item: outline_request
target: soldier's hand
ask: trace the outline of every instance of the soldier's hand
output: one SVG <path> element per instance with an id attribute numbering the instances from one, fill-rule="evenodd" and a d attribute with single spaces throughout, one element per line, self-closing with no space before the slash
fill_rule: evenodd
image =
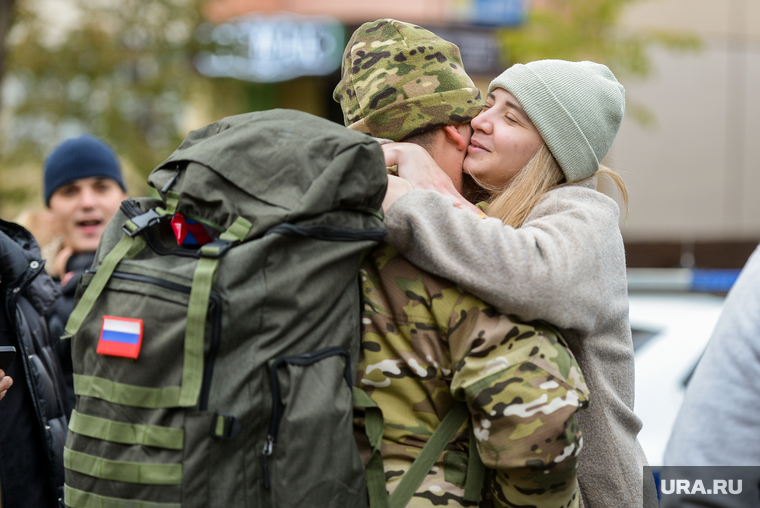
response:
<path id="1" fill-rule="evenodd" d="M 440 168 L 426 150 L 420 146 L 412 143 L 388 143 L 382 145 L 387 167 L 395 165 L 398 167 L 398 176 L 411 183 L 412 188 L 432 190 L 440 193 L 452 199 L 456 207 L 466 209 L 481 214 L 480 210 L 469 202 L 458 192 L 450 178 Z"/>
<path id="2" fill-rule="evenodd" d="M 7 391 L 11 386 L 13 382 L 12 378 L 5 376 L 5 373 L 0 369 L 0 401 L 4 397 Z"/>

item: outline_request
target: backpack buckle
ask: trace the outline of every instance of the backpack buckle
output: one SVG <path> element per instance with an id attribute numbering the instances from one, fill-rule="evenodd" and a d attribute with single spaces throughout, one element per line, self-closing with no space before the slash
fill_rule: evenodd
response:
<path id="1" fill-rule="evenodd" d="M 241 432 L 241 425 L 238 419 L 233 416 L 219 413 L 215 413 L 215 416 L 211 434 L 214 437 L 222 439 L 233 439 Z"/>
<path id="2" fill-rule="evenodd" d="M 240 242 L 224 240 L 218 238 L 213 241 L 200 247 L 200 256 L 214 258 L 220 258 L 231 248 Z"/>
<path id="3" fill-rule="evenodd" d="M 160 222 L 164 218 L 154 210 L 152 209 L 127 221 L 122 229 L 128 236 L 133 237 L 140 233 L 144 230 Z"/>

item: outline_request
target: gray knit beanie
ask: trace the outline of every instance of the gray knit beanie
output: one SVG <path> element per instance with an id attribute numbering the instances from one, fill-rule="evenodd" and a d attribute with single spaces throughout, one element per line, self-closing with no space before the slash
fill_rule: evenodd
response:
<path id="1" fill-rule="evenodd" d="M 513 65 L 492 81 L 489 87 L 489 93 L 496 88 L 503 88 L 515 97 L 538 130 L 563 171 L 568 182 L 578 181 L 593 175 L 608 152 L 620 127 L 625 109 L 625 90 L 612 73 L 605 65 L 587 61 L 573 62 L 558 60 L 541 60 L 524 64 Z"/>

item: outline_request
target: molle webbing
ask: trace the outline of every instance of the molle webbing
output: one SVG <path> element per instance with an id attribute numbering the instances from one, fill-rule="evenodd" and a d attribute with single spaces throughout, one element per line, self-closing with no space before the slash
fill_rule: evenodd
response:
<path id="1" fill-rule="evenodd" d="M 117 498 L 102 496 L 72 488 L 65 484 L 64 489 L 64 497 L 65 505 L 74 508 L 181 508 L 182 505 L 178 503 L 161 503 Z"/>
<path id="2" fill-rule="evenodd" d="M 179 485 L 182 481 L 182 464 L 160 464 L 109 460 L 64 448 L 64 465 L 67 469 L 98 478 L 138 484 L 161 485 Z"/>
<path id="3" fill-rule="evenodd" d="M 98 439 L 120 444 L 149 446 L 161 448 L 179 450 L 183 449 L 184 435 L 184 429 L 176 428 L 120 422 L 83 414 L 73 410 L 69 424 L 69 430 L 75 433 Z"/>

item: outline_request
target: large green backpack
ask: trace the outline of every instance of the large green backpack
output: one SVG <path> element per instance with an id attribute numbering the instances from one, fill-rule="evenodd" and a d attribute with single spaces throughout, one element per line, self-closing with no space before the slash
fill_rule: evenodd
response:
<path id="1" fill-rule="evenodd" d="M 104 231 L 92 269 L 83 276 L 78 292 L 79 301 L 65 329 L 71 338 L 77 399 L 64 452 L 66 505 L 75 508 L 191 508 L 196 507 L 365 508 L 402 508 L 408 502 L 439 455 L 470 416 L 462 403 L 446 416 L 392 496 L 387 495 L 380 448 L 383 434 L 382 412 L 364 391 L 353 389 L 360 344 L 359 268 L 364 255 L 384 236 L 380 207 L 386 187 L 386 169 L 380 145 L 365 135 L 301 112 L 276 110 L 227 118 L 191 133 L 170 158 L 151 173 L 149 180 L 162 199 L 127 199 Z M 198 248 L 179 247 L 169 221 L 176 213 L 219 231 L 218 238 Z M 373 450 L 365 472 L 353 437 L 353 403 L 366 409 L 367 434 Z M 471 453 L 465 500 L 478 501 L 484 472 L 477 453 Z"/>
<path id="2" fill-rule="evenodd" d="M 365 475 L 352 433 L 352 391 L 358 357 L 360 321 L 358 272 L 363 255 L 383 237 L 381 206 L 387 180 L 381 146 L 367 136 L 304 113 L 276 110 L 227 118 L 191 133 L 169 159 L 151 173 L 149 181 L 163 199 L 141 198 L 124 202 L 104 233 L 91 271 L 85 274 L 79 289 L 79 302 L 66 327 L 72 343 L 77 402 L 65 448 L 65 505 L 76 508 L 281 507 L 364 507 L 367 503 Z M 169 221 L 176 212 L 220 231 L 219 238 L 198 248 L 178 246 Z"/>

